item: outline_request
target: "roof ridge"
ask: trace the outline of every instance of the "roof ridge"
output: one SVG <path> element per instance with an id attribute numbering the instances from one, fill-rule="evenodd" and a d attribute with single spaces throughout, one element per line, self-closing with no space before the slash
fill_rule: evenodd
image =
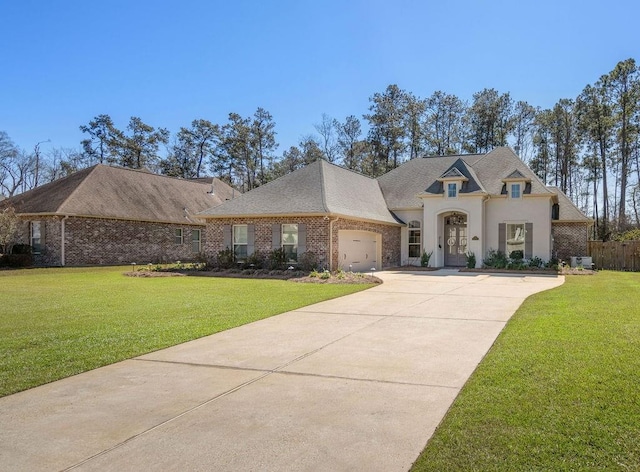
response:
<path id="1" fill-rule="evenodd" d="M 81 181 L 69 194 L 64 200 L 58 207 L 57 212 L 64 213 L 63 208 L 72 198 L 86 182 L 86 181 L 95 171 L 99 167 L 109 167 L 97 162 L 93 167 Z"/>
<path id="2" fill-rule="evenodd" d="M 326 197 L 327 192 L 325 186 L 326 186 L 324 168 L 323 170 L 325 159 L 319 159 L 320 177 L 321 186 L 320 184 L 321 202 L 324 209 L 328 214 L 330 212 L 327 204 Z"/>

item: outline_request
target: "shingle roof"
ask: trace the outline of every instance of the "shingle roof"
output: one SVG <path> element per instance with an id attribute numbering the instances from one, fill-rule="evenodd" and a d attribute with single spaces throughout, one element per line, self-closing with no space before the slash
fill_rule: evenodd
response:
<path id="1" fill-rule="evenodd" d="M 251 216 L 318 215 L 337 215 L 387 223 L 399 223 L 388 209 L 377 181 L 357 173 L 345 169 L 322 160 L 318 160 L 305 167 L 252 190 L 230 201 L 204 211 L 198 215 L 205 218 Z"/>
<path id="2" fill-rule="evenodd" d="M 522 174 L 523 173 L 516 169 L 503 179 L 504 180 L 526 180 L 527 178 L 526 176 Z"/>
<path id="3" fill-rule="evenodd" d="M 201 183 L 134 170 L 99 164 L 13 197 L 2 202 L 3 205 L 13 205 L 17 213 L 70 215 L 177 223 L 199 223 L 194 214 L 234 196 L 234 189 L 218 179 L 214 179 L 212 183 Z"/>
<path id="4" fill-rule="evenodd" d="M 502 194 L 503 180 L 517 171 L 527 180 L 531 180 L 531 194 L 551 194 L 551 192 L 513 151 L 506 147 L 499 147 L 486 154 L 475 154 L 452 156 L 421 158 L 411 160 L 378 178 L 384 196 L 389 208 L 393 210 L 418 208 L 422 207 L 422 201 L 416 195 L 424 193 L 443 193 L 442 185 L 437 179 L 454 166 L 470 180 L 460 193 L 486 193 L 496 195 Z"/>
<path id="5" fill-rule="evenodd" d="M 559 207 L 559 219 L 554 221 L 565 222 L 585 222 L 583 223 L 593 222 L 593 220 L 587 216 L 557 187 L 551 186 L 547 188 L 557 195 Z"/>

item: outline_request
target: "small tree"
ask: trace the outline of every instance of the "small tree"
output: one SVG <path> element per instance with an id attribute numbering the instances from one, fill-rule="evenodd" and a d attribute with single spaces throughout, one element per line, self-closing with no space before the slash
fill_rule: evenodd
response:
<path id="1" fill-rule="evenodd" d="M 17 232 L 19 220 L 13 207 L 10 206 L 0 211 L 0 252 L 5 254 L 9 253 L 10 246 L 14 241 Z"/>

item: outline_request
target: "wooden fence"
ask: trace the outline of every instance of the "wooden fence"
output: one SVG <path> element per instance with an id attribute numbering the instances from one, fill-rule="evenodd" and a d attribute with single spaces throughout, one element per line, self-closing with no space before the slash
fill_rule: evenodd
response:
<path id="1" fill-rule="evenodd" d="M 602 269 L 624 271 L 640 271 L 640 241 L 610 241 L 606 242 L 598 241 L 588 241 L 588 255 L 592 257 L 592 261 L 597 269 Z"/>

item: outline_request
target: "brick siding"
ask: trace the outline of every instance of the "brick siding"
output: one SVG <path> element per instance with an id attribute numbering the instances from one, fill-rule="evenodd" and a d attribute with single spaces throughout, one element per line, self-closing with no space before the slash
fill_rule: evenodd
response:
<path id="1" fill-rule="evenodd" d="M 255 250 L 265 254 L 272 250 L 272 225 L 277 224 L 306 224 L 306 246 L 307 250 L 315 253 L 321 266 L 327 266 L 329 259 L 329 235 L 331 224 L 331 220 L 320 217 L 266 217 L 264 218 L 240 218 L 214 219 L 208 220 L 206 230 L 206 242 L 205 253 L 207 257 L 211 258 L 216 256 L 218 252 L 224 249 L 224 240 L 223 227 L 227 226 L 253 224 L 255 229 Z M 337 268 L 339 253 L 338 246 L 338 230 L 361 230 L 382 234 L 382 251 L 383 267 L 399 265 L 400 257 L 400 227 L 350 220 L 333 218 L 333 253 L 331 259 L 331 268 Z"/>
<path id="2" fill-rule="evenodd" d="M 588 226 L 582 223 L 558 223 L 554 222 L 552 225 L 552 233 L 554 240 L 553 255 L 559 259 L 563 260 L 567 260 L 572 256 L 587 256 L 587 244 L 589 233 Z"/>
<path id="3" fill-rule="evenodd" d="M 201 251 L 205 248 L 206 234 L 205 227 L 200 225 L 184 225 L 96 218 L 83 218 L 71 217 L 65 220 L 65 266 L 93 265 L 140 264 L 197 260 L 200 254 L 192 252 L 192 230 L 197 229 L 201 230 Z M 34 256 L 34 264 L 53 266 L 62 264 L 61 234 L 62 230 L 62 217 L 41 217 L 26 219 L 20 228 L 19 242 L 29 244 L 29 221 L 42 221 L 45 229 L 45 245 L 41 255 Z M 175 231 L 178 227 L 183 229 L 183 244 L 175 244 Z"/>

